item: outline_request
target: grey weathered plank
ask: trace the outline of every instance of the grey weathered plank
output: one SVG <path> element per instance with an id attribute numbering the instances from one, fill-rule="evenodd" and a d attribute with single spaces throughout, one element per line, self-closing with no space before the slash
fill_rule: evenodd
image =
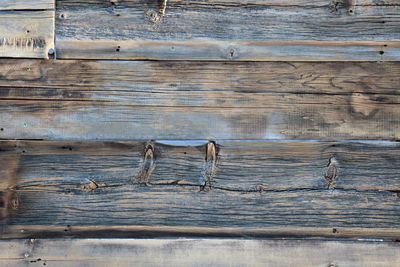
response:
<path id="1" fill-rule="evenodd" d="M 20 240 L 0 241 L 0 264 L 8 266 L 18 266 L 26 264 L 33 266 L 55 265 L 60 266 L 75 266 L 79 265 L 90 266 L 218 266 L 295 266 L 301 267 L 316 266 L 371 266 L 378 267 L 400 265 L 399 247 L 398 243 L 361 241 L 357 242 L 309 240 L 254 240 L 232 239 L 74 239 L 33 239 L 31 240 Z"/>
<path id="2" fill-rule="evenodd" d="M 0 57 L 11 57 L 34 58 L 47 58 L 49 57 L 48 53 L 50 49 L 54 49 L 54 10 L 46 10 L 44 11 L 0 11 Z"/>
<path id="3" fill-rule="evenodd" d="M 348 190 L 354 189 L 359 190 L 400 190 L 400 182 L 398 172 L 400 147 L 398 143 L 386 142 L 364 142 L 354 143 L 334 142 L 330 143 L 312 142 L 237 142 L 221 141 L 219 154 L 218 169 L 214 179 L 216 186 L 233 189 L 250 190 L 257 189 L 257 185 L 264 185 L 266 190 L 314 189 L 327 187 L 327 182 L 324 178 L 330 161 L 334 157 L 338 171 L 335 187 Z"/>
<path id="4" fill-rule="evenodd" d="M 1 0 L 0 3 L 0 10 L 39 10 L 50 9 L 54 10 L 55 6 L 55 1 L 53 0 L 37 0 L 33 1 L 29 0 Z"/>
<path id="5" fill-rule="evenodd" d="M 327 183 L 324 178 L 330 158 L 335 157 L 338 173 L 335 188 L 349 190 L 400 190 L 400 180 L 397 174 L 399 163 L 400 145 L 395 142 L 360 142 L 356 143 L 340 142 L 296 142 L 222 141 L 217 144 L 217 161 L 216 170 L 212 180 L 212 187 L 230 190 L 249 191 L 257 191 L 257 185 L 265 185 L 264 191 L 307 189 L 327 189 Z M 2 157 L 14 158 L 21 155 L 18 174 L 18 183 L 21 188 L 39 189 L 48 185 L 57 185 L 62 189 L 80 189 L 92 180 L 99 184 L 105 184 L 109 186 L 118 186 L 135 183 L 143 163 L 146 142 L 55 142 L 33 141 L 1 141 L 0 145 Z M 163 141 L 151 142 L 154 149 L 154 163 L 155 167 L 148 180 L 149 184 L 161 184 L 170 183 L 200 186 L 205 166 L 206 147 L 207 141 Z"/>
<path id="6" fill-rule="evenodd" d="M 129 184 L 120 186 L 104 187 L 90 192 L 86 192 L 80 189 L 74 190 L 62 188 L 58 185 L 17 189 L 20 204 L 14 215 L 9 217 L 6 222 L 6 226 L 29 228 L 33 226 L 51 227 L 58 226 L 64 227 L 66 233 L 70 228 L 85 226 L 89 228 L 105 226 L 200 227 L 216 228 L 221 227 L 246 228 L 260 228 L 287 227 L 292 228 L 303 227 L 350 228 L 368 228 L 373 236 L 375 229 L 390 229 L 394 231 L 399 230 L 400 210 L 398 203 L 399 196 L 394 192 L 380 191 L 367 191 L 363 192 L 348 190 L 300 190 L 253 192 L 235 192 L 216 189 L 200 192 L 198 187 L 175 185 L 164 185 L 142 186 Z M 5 234 L 11 233 L 5 228 Z M 393 237 L 398 237 L 398 233 Z"/>
<path id="7" fill-rule="evenodd" d="M 3 221 L 3 237 L 12 236 L 28 229 L 33 236 L 49 231 L 74 233 L 71 229 L 87 226 L 86 230 L 94 230 L 98 227 L 104 227 L 103 234 L 113 227 L 138 226 L 149 227 L 203 227 L 207 228 L 224 227 L 243 229 L 255 228 L 266 229 L 287 227 L 289 229 L 308 228 L 302 235 L 313 235 L 314 229 L 309 227 L 344 229 L 354 233 L 353 229 L 369 229 L 362 236 L 381 236 L 375 232 L 380 229 L 392 230 L 391 238 L 399 236 L 397 231 L 400 213 L 398 202 L 399 183 L 397 173 L 399 146 L 395 143 L 360 144 L 356 143 L 312 143 L 308 142 L 270 143 L 226 142 L 219 147 L 216 168 L 210 184 L 202 190 L 202 178 L 207 167 L 205 163 L 206 145 L 201 143 L 174 145 L 163 142 L 154 142 L 154 166 L 147 182 L 148 186 L 138 184 L 138 175 L 147 163 L 143 161 L 145 142 L 87 142 L 3 141 L 1 147 L 3 158 L 20 156 L 17 182 L 13 187 L 17 193 L 19 205 L 13 214 Z M 328 190 L 325 178 L 327 161 L 333 154 L 337 160 L 338 176 L 334 187 Z"/>
<path id="8" fill-rule="evenodd" d="M 71 1 L 57 1 L 57 50 L 59 58 L 156 59 L 231 60 L 330 60 L 334 61 L 353 60 L 398 60 L 400 56 L 399 49 L 399 3 L 395 1 L 376 2 L 372 1 L 357 1 L 355 5 L 341 2 L 317 1 L 259 1 L 241 1 L 237 2 L 225 1 L 168 1 L 165 16 L 160 16 L 160 7 L 156 2 L 130 1 L 117 1 L 105 2 L 88 0 L 84 1 L 69 0 Z"/>
<path id="9" fill-rule="evenodd" d="M 75 61 L 58 61 L 54 62 L 2 60 L 0 67 L 1 76 L 0 85 L 0 116 L 1 138 L 72 139 L 273 139 L 399 139 L 399 96 L 397 88 L 400 72 L 399 63 L 283 63 L 264 62 L 250 63 L 142 62 Z"/>
<path id="10" fill-rule="evenodd" d="M 388 42 L 355 42 L 297 41 L 276 41 L 217 41 L 213 40 L 165 41 L 148 41 L 136 40 L 132 41 L 120 40 L 116 41 L 92 40 L 70 40 L 65 39 L 57 42 L 57 57 L 67 59 L 101 59 L 124 60 L 203 60 L 242 61 L 353 61 L 398 61 L 400 57 L 400 46 L 399 42 L 392 41 Z"/>

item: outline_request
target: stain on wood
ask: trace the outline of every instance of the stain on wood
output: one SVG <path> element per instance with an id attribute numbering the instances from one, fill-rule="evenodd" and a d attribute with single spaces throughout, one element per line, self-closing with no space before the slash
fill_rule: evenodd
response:
<path id="1" fill-rule="evenodd" d="M 3 155 L 6 154 L 0 148 L 0 159 L 1 163 L 0 168 L 0 221 L 14 214 L 15 210 L 17 210 L 19 206 L 19 200 L 18 195 L 16 191 L 17 181 L 17 176 L 19 161 L 19 156 L 16 154 L 7 156 Z M 4 227 L 4 222 L 0 222 L 0 226 Z"/>

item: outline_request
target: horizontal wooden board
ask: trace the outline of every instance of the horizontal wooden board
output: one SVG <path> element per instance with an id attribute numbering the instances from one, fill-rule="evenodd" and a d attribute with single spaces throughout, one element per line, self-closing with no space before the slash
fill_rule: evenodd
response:
<path id="1" fill-rule="evenodd" d="M 399 84 L 400 68 L 398 63 L 354 63 L 234 62 L 227 63 L 209 62 L 179 62 L 79 61 L 1 60 L 0 65 L 0 128 L 0 138 L 11 139 L 75 139 L 79 140 L 110 139 L 126 140 L 141 139 L 338 139 L 398 139 L 400 131 Z"/>
<path id="2" fill-rule="evenodd" d="M 7 10 L 41 10 L 50 9 L 54 10 L 55 4 L 55 0 L 37 0 L 33 1 L 27 0 L 1 0 L 0 5 L 0 11 Z"/>
<path id="3" fill-rule="evenodd" d="M 49 50 L 54 48 L 54 10 L 34 11 L 1 11 L 0 7 L 0 57 L 36 58 L 49 58 Z"/>
<path id="4" fill-rule="evenodd" d="M 400 162 L 400 144 L 396 142 L 291 142 L 225 141 L 217 143 L 217 164 L 212 186 L 223 190 L 256 191 L 257 185 L 265 185 L 264 191 L 295 190 L 299 189 L 310 190 L 326 189 L 327 185 L 324 177 L 331 158 L 335 158 L 338 174 L 335 188 L 347 190 L 400 190 L 400 180 L 396 173 Z M 18 183 L 21 188 L 38 189 L 48 185 L 59 186 L 61 191 L 69 189 L 78 189 L 93 180 L 100 184 L 116 186 L 137 182 L 135 178 L 139 174 L 144 158 L 147 142 L 56 142 L 34 141 L 0 141 L 0 154 L 9 159 L 19 157 Z M 198 140 L 189 142 L 163 141 L 151 142 L 154 149 L 154 162 L 155 168 L 147 181 L 151 184 L 161 184 L 170 183 L 200 186 L 205 164 L 207 141 Z"/>
<path id="5" fill-rule="evenodd" d="M 57 57 L 65 59 L 100 59 L 123 60 L 178 60 L 215 61 L 219 60 L 224 61 L 376 61 L 380 62 L 385 61 L 398 61 L 400 57 L 400 43 L 395 41 L 385 42 L 352 42 L 300 41 L 256 41 L 225 41 L 203 40 L 192 41 L 143 41 L 139 40 L 131 41 L 121 40 L 117 41 L 101 40 L 63 40 L 57 43 Z"/>
<path id="6" fill-rule="evenodd" d="M 400 56 L 399 14 L 400 4 L 396 1 L 359 1 L 355 2 L 331 1 L 235 1 L 193 1 L 187 2 L 179 0 L 168 1 L 165 7 L 157 2 L 136 1 L 114 1 L 108 2 L 88 0 L 82 1 L 57 1 L 56 32 L 58 57 L 63 58 L 120 59 L 135 59 L 180 60 L 184 59 L 199 60 L 257 60 L 342 61 L 351 60 L 384 61 L 399 60 Z"/>
<path id="7" fill-rule="evenodd" d="M 224 239 L 107 239 L 77 239 L 73 240 L 63 239 L 33 239 L 31 240 L 13 240 L 0 242 L 0 264 L 12 267 L 27 264 L 31 266 L 104 266 L 230 266 L 296 266 L 300 267 L 317 266 L 372 266 L 377 267 L 400 265 L 399 247 L 398 243 L 361 241 L 357 242 L 308 240 L 258 240 Z"/>
<path id="8" fill-rule="evenodd" d="M 273 191 L 260 194 L 259 192 L 234 192 L 215 189 L 207 192 L 199 192 L 199 187 L 193 187 L 176 185 L 168 186 L 163 185 L 141 186 L 128 184 L 123 186 L 102 188 L 89 193 L 82 190 L 63 190 L 58 186 L 46 186 L 42 188 L 24 189 L 17 190 L 20 204 L 14 216 L 10 216 L 6 222 L 6 226 L 18 226 L 27 227 L 40 225 L 44 228 L 56 226 L 64 227 L 64 232 L 77 226 L 95 227 L 102 226 L 141 226 L 200 227 L 216 228 L 221 227 L 251 228 L 290 227 L 294 228 L 299 227 L 354 228 L 368 228 L 374 234 L 374 228 L 398 230 L 394 237 L 398 237 L 400 210 L 398 203 L 399 196 L 392 192 L 365 192 L 337 190 L 331 191 L 325 189 L 319 190 L 305 190 Z M 9 233 L 6 227 L 5 232 Z"/>
<path id="9" fill-rule="evenodd" d="M 382 142 L 376 143 L 252 142 L 224 142 L 217 145 L 217 157 L 214 171 L 210 172 L 206 159 L 206 142 L 197 141 L 192 143 L 164 141 L 151 143 L 154 150 L 153 161 L 145 160 L 145 149 L 150 144 L 143 142 L 84 142 L 3 141 L 0 148 L 2 160 L 19 157 L 19 169 L 9 181 L 17 181 L 7 187 L 17 195 L 18 205 L 2 223 L 4 237 L 12 236 L 30 229 L 32 236 L 48 231 L 67 233 L 84 226 L 88 230 L 94 230 L 98 227 L 131 226 L 156 227 L 194 227 L 215 228 L 232 227 L 237 229 L 308 228 L 303 235 L 313 235 L 313 228 L 328 227 L 336 236 L 336 229 L 368 229 L 364 236 L 380 236 L 376 229 L 392 230 L 391 238 L 399 237 L 400 208 L 398 204 L 400 182 L 396 175 L 400 148 L 397 143 Z M 332 156 L 336 159 L 337 176 L 335 186 L 328 188 L 326 176 Z M 150 171 L 145 183 L 138 178 L 144 169 Z M 204 183 L 206 172 L 212 173 L 209 181 Z"/>

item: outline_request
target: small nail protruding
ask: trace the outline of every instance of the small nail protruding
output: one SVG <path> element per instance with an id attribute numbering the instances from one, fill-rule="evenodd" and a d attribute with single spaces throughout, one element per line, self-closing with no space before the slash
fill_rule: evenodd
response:
<path id="1" fill-rule="evenodd" d="M 55 49 L 54 48 L 50 48 L 48 51 L 48 58 L 51 59 L 55 59 Z"/>

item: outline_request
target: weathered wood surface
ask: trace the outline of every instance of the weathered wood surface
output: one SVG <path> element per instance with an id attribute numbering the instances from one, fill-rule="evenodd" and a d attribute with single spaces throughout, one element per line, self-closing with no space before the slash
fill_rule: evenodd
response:
<path id="1" fill-rule="evenodd" d="M 55 1 L 53 0 L 33 0 L 35 1 L 27 0 L 1 0 L 0 3 L 0 9 L 1 11 L 6 10 L 41 10 L 49 9 L 54 10 L 55 6 Z"/>
<path id="2" fill-rule="evenodd" d="M 11 267 L 24 265 L 35 266 L 130 266 L 246 266 L 296 266 L 300 267 L 317 266 L 357 266 L 390 267 L 400 265 L 399 244 L 390 242 L 371 242 L 367 241 L 355 242 L 308 240 L 251 240 L 229 239 L 143 239 L 139 240 L 125 239 L 34 239 L 30 240 L 20 240 L 0 241 L 0 264 Z"/>
<path id="3" fill-rule="evenodd" d="M 194 227 L 217 228 L 229 227 L 245 229 L 252 228 L 310 228 L 307 234 L 312 235 L 313 228 L 348 229 L 369 229 L 364 235 L 382 237 L 374 231 L 380 229 L 392 231 L 391 238 L 399 237 L 400 208 L 398 204 L 400 183 L 396 174 L 399 158 L 400 148 L 398 143 L 371 143 L 257 142 L 224 142 L 217 146 L 217 158 L 214 170 L 209 170 L 210 166 L 205 159 L 208 143 L 182 143 L 152 142 L 153 157 L 144 160 L 149 143 L 139 142 L 84 142 L 1 141 L 1 156 L 10 158 L 20 156 L 15 188 L 19 204 L 14 214 L 3 221 L 3 237 L 16 235 L 30 229 L 32 237 L 46 231 L 66 233 L 85 226 L 94 231 L 96 227 L 131 226 L 156 227 Z M 335 157 L 335 166 L 338 171 L 332 185 L 326 177 L 332 157 Z M 211 178 L 207 178 L 206 173 L 211 173 Z"/>
<path id="4" fill-rule="evenodd" d="M 0 57 L 44 58 L 54 57 L 54 53 L 48 51 L 54 51 L 54 39 L 55 9 L 54 1 L 48 0 L 29 1 L 25 0 L 2 0 L 0 3 Z"/>
<path id="5" fill-rule="evenodd" d="M 168 1 L 165 12 L 161 11 L 164 7 L 156 1 L 98 1 L 88 0 L 82 1 L 57 1 L 56 30 L 58 58 L 124 59 L 146 59 L 236 60 L 298 60 L 302 61 L 317 60 L 341 61 L 354 60 L 384 61 L 399 60 L 400 56 L 400 20 L 400 3 L 396 1 L 357 1 L 353 4 L 349 1 L 285 1 L 227 1 L 223 0 L 197 1 Z"/>
<path id="6" fill-rule="evenodd" d="M 108 139 L 121 140 L 144 139 L 352 139 L 398 139 L 400 135 L 400 114 L 398 85 L 400 81 L 400 68 L 398 63 L 327 63 L 263 62 L 244 63 L 238 62 L 222 63 L 214 62 L 140 62 L 80 61 L 0 60 L 0 126 L 0 139 L 52 139 L 81 140 Z"/>

